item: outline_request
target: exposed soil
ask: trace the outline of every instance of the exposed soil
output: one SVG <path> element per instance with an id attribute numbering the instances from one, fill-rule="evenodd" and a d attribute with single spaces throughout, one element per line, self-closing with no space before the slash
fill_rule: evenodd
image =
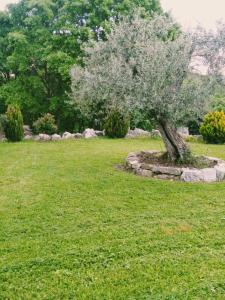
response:
<path id="1" fill-rule="evenodd" d="M 142 152 L 138 155 L 140 163 L 150 164 L 159 165 L 170 167 L 176 167 L 183 168 L 181 167 L 188 168 L 196 168 L 200 169 L 207 168 L 211 168 L 215 166 L 216 162 L 209 159 L 203 156 L 193 156 L 186 162 L 185 163 L 177 162 L 170 161 L 168 158 L 167 153 L 163 152 L 159 152 L 151 153 Z"/>

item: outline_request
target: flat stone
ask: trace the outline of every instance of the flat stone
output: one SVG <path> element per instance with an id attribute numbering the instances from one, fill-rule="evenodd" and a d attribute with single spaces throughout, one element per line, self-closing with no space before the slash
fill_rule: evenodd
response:
<path id="1" fill-rule="evenodd" d="M 166 180 L 179 180 L 179 177 L 171 175 L 165 174 L 161 174 L 157 175 L 154 175 L 154 178 Z"/>
<path id="2" fill-rule="evenodd" d="M 201 171 L 196 169 L 184 169 L 183 173 L 181 177 L 181 180 L 185 182 L 201 182 L 203 179 L 203 175 Z"/>
<path id="3" fill-rule="evenodd" d="M 216 171 L 216 176 L 218 181 L 223 181 L 225 178 L 225 166 L 215 166 L 214 168 Z"/>
<path id="4" fill-rule="evenodd" d="M 153 173 L 149 170 L 137 169 L 135 173 L 138 175 L 140 175 L 144 177 L 152 177 Z"/>
<path id="5" fill-rule="evenodd" d="M 182 170 L 180 168 L 170 167 L 159 166 L 155 165 L 157 166 L 153 166 L 152 171 L 153 173 L 160 174 L 166 174 L 170 175 L 179 176 L 182 174 Z"/>
<path id="6" fill-rule="evenodd" d="M 204 183 L 205 182 L 216 182 L 217 180 L 217 173 L 215 168 L 204 168 L 206 169 L 202 169 L 201 171 L 202 173 Z"/>
<path id="7" fill-rule="evenodd" d="M 153 166 L 152 164 L 142 163 L 141 164 L 141 169 L 148 170 L 152 170 Z"/>

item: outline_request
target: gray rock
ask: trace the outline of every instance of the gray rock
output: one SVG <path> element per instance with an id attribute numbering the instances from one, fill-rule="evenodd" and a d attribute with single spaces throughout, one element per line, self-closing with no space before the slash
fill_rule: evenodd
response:
<path id="1" fill-rule="evenodd" d="M 42 141 L 50 141 L 51 140 L 51 136 L 47 134 L 39 134 L 39 140 Z"/>
<path id="2" fill-rule="evenodd" d="M 182 170 L 180 168 L 170 167 L 159 166 L 155 165 L 154 167 L 153 165 L 152 171 L 153 173 L 160 174 L 166 174 L 170 175 L 179 176 L 182 174 Z"/>
<path id="3" fill-rule="evenodd" d="M 206 168 L 201 170 L 204 183 L 205 182 L 216 182 L 217 180 L 217 173 L 215 168 Z"/>
<path id="4" fill-rule="evenodd" d="M 153 169 L 153 165 L 152 164 L 142 163 L 141 164 L 141 169 L 148 170 L 152 170 Z"/>
<path id="5" fill-rule="evenodd" d="M 83 135 L 80 133 L 75 133 L 74 136 L 75 139 L 83 138 Z"/>
<path id="6" fill-rule="evenodd" d="M 185 182 L 201 182 L 203 180 L 203 176 L 201 171 L 196 169 L 184 169 L 183 173 L 181 177 L 181 180 Z"/>
<path id="7" fill-rule="evenodd" d="M 62 139 L 73 139 L 75 136 L 75 134 L 71 134 L 70 132 L 64 132 L 62 136 Z"/>
<path id="8" fill-rule="evenodd" d="M 154 178 L 165 180 L 179 180 L 179 177 L 171 175 L 165 174 L 157 174 L 159 175 L 154 175 Z"/>
<path id="9" fill-rule="evenodd" d="M 135 173 L 138 175 L 145 177 L 152 177 L 153 174 L 152 171 L 149 170 L 137 169 Z"/>
<path id="10" fill-rule="evenodd" d="M 177 127 L 177 132 L 182 136 L 186 137 L 189 136 L 189 128 L 187 127 L 179 127 L 178 129 Z"/>
<path id="11" fill-rule="evenodd" d="M 98 136 L 104 136 L 105 134 L 105 132 L 103 131 L 99 131 L 95 130 L 95 134 Z"/>
<path id="12" fill-rule="evenodd" d="M 83 133 L 84 138 L 88 139 L 89 138 L 93 138 L 97 137 L 97 136 L 94 129 L 87 128 Z"/>
<path id="13" fill-rule="evenodd" d="M 32 140 L 33 138 L 33 136 L 31 135 L 25 135 L 24 138 L 24 140 Z"/>
<path id="14" fill-rule="evenodd" d="M 161 137 L 161 134 L 159 130 L 152 130 L 151 135 L 153 137 Z"/>
<path id="15" fill-rule="evenodd" d="M 150 132 L 144 130 L 139 128 L 135 128 L 134 130 L 129 130 L 126 136 L 126 138 L 132 138 L 144 136 L 150 136 Z"/>
<path id="16" fill-rule="evenodd" d="M 51 137 L 52 142 L 53 141 L 57 141 L 62 139 L 60 135 L 56 134 L 53 134 Z"/>
<path id="17" fill-rule="evenodd" d="M 216 171 L 217 180 L 219 181 L 223 181 L 225 178 L 225 166 L 219 165 L 217 166 L 214 167 L 214 168 Z"/>

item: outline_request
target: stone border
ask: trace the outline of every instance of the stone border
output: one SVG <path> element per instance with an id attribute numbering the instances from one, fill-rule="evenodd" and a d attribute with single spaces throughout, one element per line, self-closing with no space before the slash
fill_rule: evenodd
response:
<path id="1" fill-rule="evenodd" d="M 209 157 L 205 157 L 215 164 L 214 167 L 208 168 L 199 169 L 193 168 L 181 168 L 177 167 L 165 166 L 157 164 L 149 164 L 141 162 L 141 157 L 144 154 L 151 155 L 162 153 L 159 151 L 142 151 L 135 153 L 130 153 L 126 160 L 126 165 L 127 169 L 138 175 L 146 177 L 156 178 L 160 179 L 173 180 L 187 182 L 220 182 L 225 180 L 225 161 L 221 160 L 217 158 Z"/>

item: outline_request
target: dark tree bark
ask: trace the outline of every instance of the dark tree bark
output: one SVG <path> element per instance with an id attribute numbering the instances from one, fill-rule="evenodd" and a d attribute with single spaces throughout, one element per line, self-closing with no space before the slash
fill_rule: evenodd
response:
<path id="1" fill-rule="evenodd" d="M 189 157 L 190 155 L 190 150 L 188 146 L 186 144 L 183 139 L 177 132 L 177 130 L 166 121 L 162 120 L 160 120 L 159 125 L 159 129 L 166 147 L 169 159 L 173 161 L 183 161 Z"/>

